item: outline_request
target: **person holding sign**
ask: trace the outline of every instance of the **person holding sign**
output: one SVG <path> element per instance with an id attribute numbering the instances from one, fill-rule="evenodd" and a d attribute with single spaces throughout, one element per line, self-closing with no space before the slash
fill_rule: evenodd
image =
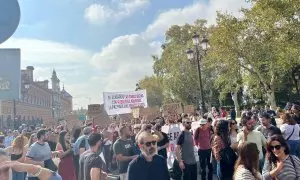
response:
<path id="1" fill-rule="evenodd" d="M 182 121 L 184 128 L 184 129 L 179 136 L 177 141 L 176 152 L 176 157 L 179 163 L 180 168 L 183 172 L 183 180 L 197 180 L 197 164 L 194 152 L 194 147 L 193 136 L 191 132 L 190 133 L 192 121 L 189 119 L 183 118 Z"/>

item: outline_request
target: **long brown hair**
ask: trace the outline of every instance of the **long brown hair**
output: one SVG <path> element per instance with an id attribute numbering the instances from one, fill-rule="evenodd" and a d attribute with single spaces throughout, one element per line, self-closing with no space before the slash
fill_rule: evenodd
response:
<path id="1" fill-rule="evenodd" d="M 289 148 L 289 147 L 286 140 L 284 139 L 282 135 L 274 135 L 270 137 L 267 142 L 267 149 L 266 156 L 270 164 L 272 164 L 276 165 L 278 160 L 278 158 L 276 157 L 272 151 L 271 147 L 271 143 L 274 141 L 278 141 L 279 142 L 281 146 L 285 148 L 284 152 L 287 156 L 290 153 Z"/>
<path id="2" fill-rule="evenodd" d="M 24 139 L 23 135 L 20 135 L 16 137 L 12 143 L 12 147 L 13 149 L 17 149 L 22 150 L 24 146 Z"/>
<path id="3" fill-rule="evenodd" d="M 243 165 L 245 169 L 249 170 L 255 178 L 255 179 L 259 179 L 257 172 L 259 172 L 259 151 L 256 144 L 251 142 L 245 142 L 240 145 L 238 150 L 239 156 L 235 164 L 235 168 L 234 177 L 237 172 L 238 167 L 241 165 Z"/>
<path id="4" fill-rule="evenodd" d="M 290 125 L 295 125 L 297 122 L 293 119 L 291 114 L 287 113 L 286 113 L 282 115 L 281 118 L 283 122 L 283 124 L 286 123 Z"/>

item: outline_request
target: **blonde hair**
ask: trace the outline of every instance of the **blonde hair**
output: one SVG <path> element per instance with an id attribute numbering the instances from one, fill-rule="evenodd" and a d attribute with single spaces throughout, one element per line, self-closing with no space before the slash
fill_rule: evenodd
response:
<path id="1" fill-rule="evenodd" d="M 19 135 L 19 137 L 18 135 L 12 143 L 12 148 L 23 149 L 24 145 L 24 139 L 23 135 Z"/>
<path id="2" fill-rule="evenodd" d="M 143 144 L 144 142 L 144 138 L 147 137 L 152 137 L 156 139 L 157 141 L 158 137 L 159 136 L 155 136 L 148 132 L 144 131 L 145 132 L 140 133 L 137 138 L 138 145 L 139 144 Z"/>

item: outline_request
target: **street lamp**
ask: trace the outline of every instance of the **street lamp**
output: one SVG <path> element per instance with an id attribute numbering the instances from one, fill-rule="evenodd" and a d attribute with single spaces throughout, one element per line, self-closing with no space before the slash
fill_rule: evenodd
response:
<path id="1" fill-rule="evenodd" d="M 137 82 L 135 91 L 137 91 L 141 90 L 141 88 L 139 84 Z"/>
<path id="2" fill-rule="evenodd" d="M 206 107 L 205 106 L 204 96 L 202 80 L 201 70 L 200 63 L 204 55 L 205 56 L 209 46 L 208 44 L 209 40 L 206 38 L 204 37 L 200 42 L 200 37 L 198 34 L 194 33 L 194 34 L 192 37 L 192 39 L 195 50 L 189 49 L 186 51 L 188 59 L 191 61 L 195 60 L 197 61 L 197 65 L 199 78 L 200 94 L 201 100 L 201 115 L 203 116 L 207 111 Z M 196 54 L 196 59 L 195 57 Z"/>

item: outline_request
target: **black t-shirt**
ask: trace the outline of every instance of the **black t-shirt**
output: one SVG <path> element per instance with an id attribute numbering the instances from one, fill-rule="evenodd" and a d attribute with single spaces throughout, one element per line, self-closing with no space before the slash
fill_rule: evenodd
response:
<path id="1" fill-rule="evenodd" d="M 154 156 L 152 161 L 150 162 L 146 161 L 144 157 L 141 155 L 136 159 L 131 161 L 128 168 L 128 179 L 126 180 L 170 180 L 170 178 L 166 162 L 166 160 L 162 157 L 158 155 Z"/>
<path id="2" fill-rule="evenodd" d="M 102 165 L 102 161 L 99 155 L 95 153 L 92 153 L 86 157 L 85 162 L 84 168 L 85 170 L 84 174 L 85 174 L 84 180 L 91 180 L 90 173 L 91 169 L 93 168 L 97 168 L 101 169 Z"/>
<path id="3" fill-rule="evenodd" d="M 135 148 L 134 150 L 134 145 L 131 140 L 125 140 L 119 139 L 114 143 L 113 148 L 113 150 L 115 155 L 120 154 L 127 157 L 136 155 Z M 131 160 L 127 160 L 129 161 L 118 161 L 118 165 L 119 171 L 120 174 L 125 173 L 126 173 L 128 168 L 128 164 L 129 164 Z"/>
<path id="4" fill-rule="evenodd" d="M 169 143 L 168 135 L 166 133 L 162 132 L 163 138 L 162 140 L 157 143 L 157 145 L 158 147 L 163 146 L 168 143 Z M 159 150 L 158 153 L 160 155 L 167 159 L 167 152 L 166 148 Z"/>
<path id="5" fill-rule="evenodd" d="M 48 143 L 50 147 L 51 151 L 55 151 L 56 149 L 57 142 L 56 144 L 56 142 L 48 141 Z"/>

